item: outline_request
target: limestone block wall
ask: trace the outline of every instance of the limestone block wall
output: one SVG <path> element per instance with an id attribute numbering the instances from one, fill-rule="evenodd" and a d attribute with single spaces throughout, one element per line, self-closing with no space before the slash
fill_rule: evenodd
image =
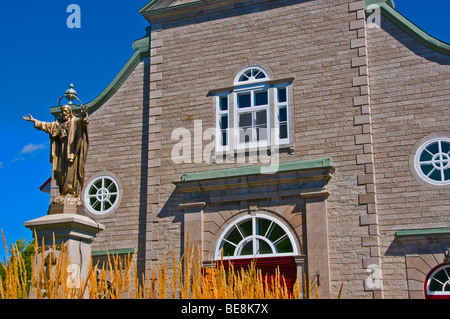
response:
<path id="1" fill-rule="evenodd" d="M 366 163 L 357 162 L 358 155 L 369 153 L 371 148 L 359 139 L 364 132 L 370 132 L 362 104 L 358 97 L 367 95 L 367 86 L 355 83 L 367 70 L 354 64 L 360 56 L 366 58 L 354 40 L 363 37 L 357 28 L 364 28 L 363 1 L 358 1 L 350 7 L 348 1 L 279 1 L 248 6 L 235 5 L 224 12 L 205 11 L 173 20 L 164 18 L 152 22 L 152 48 L 150 96 L 150 112 L 157 111 L 153 124 L 158 131 L 151 133 L 150 140 L 159 141 L 155 154 L 153 177 L 159 184 L 153 186 L 155 203 L 151 203 L 147 220 L 152 230 L 147 242 L 147 265 L 159 260 L 173 248 L 182 254 L 181 227 L 183 212 L 179 207 L 180 199 L 172 182 L 179 180 L 183 173 L 237 166 L 233 163 L 211 164 L 207 158 L 198 163 L 173 164 L 171 150 L 177 141 L 172 141 L 171 134 L 175 128 L 187 128 L 194 136 L 194 120 L 201 120 L 204 129 L 216 125 L 213 97 L 207 95 L 210 90 L 231 86 L 238 71 L 249 65 L 260 65 L 270 69 L 275 78 L 294 77 L 293 85 L 294 132 L 293 153 L 281 153 L 280 161 L 290 161 L 331 157 L 336 170 L 327 187 L 330 194 L 328 201 L 328 216 L 331 282 L 331 290 L 337 293 L 342 282 L 353 288 L 345 290 L 346 297 L 373 298 L 373 291 L 366 291 L 363 283 L 368 275 L 361 259 L 371 257 L 371 248 L 361 246 L 362 238 L 368 236 L 368 227 L 360 224 L 360 216 L 368 215 L 367 201 L 361 201 L 360 195 L 367 194 L 365 183 L 358 183 L 358 176 L 367 172 Z"/>
<path id="2" fill-rule="evenodd" d="M 147 172 L 148 150 L 148 91 L 149 58 L 144 58 L 137 66 L 120 88 L 105 104 L 91 114 L 89 118 L 89 134 L 90 146 L 85 170 L 86 180 L 85 187 L 92 178 L 105 174 L 116 178 L 120 185 L 121 197 L 120 203 L 114 212 L 103 215 L 90 215 L 93 219 L 105 225 L 105 229 L 95 240 L 92 247 L 93 252 L 120 249 L 138 249 L 138 259 L 143 266 L 145 247 L 145 224 L 147 208 L 148 177 Z"/>
<path id="3" fill-rule="evenodd" d="M 423 297 L 423 282 L 428 271 L 437 263 L 443 263 L 443 246 L 440 250 L 440 256 L 427 269 L 421 269 L 420 279 L 414 274 L 415 285 L 410 286 L 412 269 L 407 270 L 407 265 L 412 259 L 410 252 L 419 259 L 427 259 L 420 252 L 427 254 L 437 253 L 435 242 L 427 249 L 423 242 L 408 241 L 404 243 L 395 236 L 396 231 L 448 227 L 450 221 L 449 206 L 449 187 L 434 187 L 415 178 L 413 165 L 410 160 L 418 146 L 435 133 L 449 135 L 448 125 L 450 118 L 448 90 L 450 86 L 450 56 L 432 50 L 413 38 L 388 19 L 382 16 L 380 26 L 367 29 L 368 36 L 369 62 L 374 156 L 376 171 L 376 186 L 383 269 L 383 280 L 386 298 L 394 298 Z"/>
<path id="4" fill-rule="evenodd" d="M 178 257 L 184 253 L 185 235 L 183 231 L 185 194 L 179 194 L 176 183 L 184 173 L 257 165 L 260 161 L 242 163 L 214 161 L 202 152 L 211 141 L 203 138 L 204 131 L 215 126 L 214 90 L 233 86 L 234 77 L 245 67 L 255 65 L 264 67 L 274 80 L 291 78 L 292 144 L 280 153 L 281 163 L 331 157 L 334 170 L 326 186 L 327 198 L 326 204 L 331 294 L 336 295 L 344 282 L 343 298 L 404 298 L 420 296 L 420 279 L 426 275 L 424 264 L 436 265 L 444 257 L 434 241 L 412 242 L 398 239 L 395 232 L 409 229 L 449 227 L 448 188 L 432 187 L 419 182 L 411 169 L 410 158 L 419 143 L 432 134 L 447 134 L 450 57 L 422 45 L 387 19 L 381 18 L 381 28 L 367 28 L 363 1 L 329 0 L 261 1 L 252 4 L 237 0 L 225 8 L 208 3 L 180 13 L 176 3 L 166 12 L 151 17 L 150 56 L 142 60 L 115 94 L 90 116 L 90 147 L 86 169 L 87 181 L 103 173 L 117 177 L 123 193 L 120 204 L 114 213 L 94 218 L 106 227 L 94 242 L 93 251 L 138 249 L 138 270 L 150 269 L 173 249 Z M 283 220 L 298 236 L 298 245 L 306 256 L 304 202 L 299 198 L 290 202 L 287 196 L 262 203 L 260 198 L 256 204 L 242 198 L 226 205 L 204 206 L 203 251 L 210 258 L 220 233 L 236 216 L 252 212 L 255 205 Z M 172 151 L 180 136 L 171 135 L 178 129 L 188 130 L 191 141 L 191 159 L 183 163 L 174 163 Z M 379 287 L 370 286 L 367 281 L 373 266 L 381 267 Z M 435 262 L 426 264 L 427 254 L 433 256 Z"/>

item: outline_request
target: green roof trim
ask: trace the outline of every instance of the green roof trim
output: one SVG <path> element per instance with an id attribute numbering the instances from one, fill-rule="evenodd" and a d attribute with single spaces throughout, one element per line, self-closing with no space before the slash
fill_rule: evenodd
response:
<path id="1" fill-rule="evenodd" d="M 282 172 L 302 170 L 324 168 L 333 168 L 331 158 L 308 160 L 280 163 L 277 169 L 273 170 L 270 166 L 256 166 L 233 168 L 187 173 L 182 174 L 181 178 L 181 182 L 188 182 L 204 180 L 209 180 L 227 178 L 245 176 Z"/>
<path id="2" fill-rule="evenodd" d="M 427 229 L 407 230 L 397 231 L 395 235 L 396 235 L 396 237 L 419 236 L 440 235 L 450 235 L 450 228 L 435 228 L 433 229 Z"/>
<path id="3" fill-rule="evenodd" d="M 149 2 L 140 9 L 137 12 L 143 14 L 144 13 L 154 6 L 158 8 L 171 6 L 169 5 L 175 1 L 173 0 L 152 0 Z"/>
<path id="4" fill-rule="evenodd" d="M 150 55 L 150 34 L 151 28 L 147 26 L 146 30 L 146 34 L 144 37 L 133 42 L 133 48 L 135 51 L 131 57 L 120 71 L 106 88 L 94 99 L 91 102 L 84 104 L 87 108 L 88 112 L 92 113 L 99 108 L 113 95 L 114 95 L 140 62 L 144 58 Z M 60 114 L 60 110 L 58 106 L 50 107 L 50 111 L 55 117 Z M 73 105 L 72 109 L 75 113 L 81 109 L 78 105 Z"/>
<path id="5" fill-rule="evenodd" d="M 132 248 L 126 248 L 124 249 L 117 249 L 98 251 L 92 251 L 91 253 L 92 257 L 107 256 L 109 253 L 109 255 L 128 254 L 130 253 L 131 254 L 135 253 L 136 249 Z"/>
<path id="6" fill-rule="evenodd" d="M 365 8 L 369 13 L 373 13 L 373 8 L 369 8 L 369 6 L 374 5 L 378 5 L 380 8 L 382 14 L 400 27 L 411 36 L 426 46 L 439 52 L 450 56 L 450 44 L 440 40 L 432 36 L 427 33 L 396 10 L 394 4 L 392 0 L 365 0 Z"/>
<path id="7" fill-rule="evenodd" d="M 393 0 L 364 0 L 366 9 L 369 5 L 379 5 L 386 4 L 392 7 L 393 8 L 395 8 L 395 5 Z"/>

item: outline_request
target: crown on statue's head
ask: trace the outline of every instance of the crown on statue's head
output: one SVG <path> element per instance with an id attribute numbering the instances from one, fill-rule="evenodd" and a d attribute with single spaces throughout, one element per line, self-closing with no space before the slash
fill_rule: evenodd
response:
<path id="1" fill-rule="evenodd" d="M 72 82 L 70 85 L 70 88 L 66 90 L 66 92 L 60 98 L 58 102 L 58 105 L 61 111 L 63 106 L 67 106 L 71 108 L 72 109 L 71 105 L 72 106 L 73 105 L 72 101 L 76 99 L 80 102 L 80 107 L 83 111 L 83 105 L 81 101 L 77 96 L 77 92 L 73 89 L 74 86 Z M 61 106 L 61 99 L 65 97 L 68 101 L 68 104 Z"/>

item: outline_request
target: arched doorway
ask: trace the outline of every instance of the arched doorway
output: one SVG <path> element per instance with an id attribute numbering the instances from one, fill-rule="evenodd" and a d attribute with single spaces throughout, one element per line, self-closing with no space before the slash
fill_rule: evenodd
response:
<path id="1" fill-rule="evenodd" d="M 247 267 L 254 261 L 257 269 L 261 270 L 262 275 L 274 276 L 278 268 L 288 290 L 292 292 L 293 286 L 297 278 L 297 268 L 294 257 L 298 252 L 297 246 L 291 233 L 288 228 L 275 218 L 264 214 L 257 214 L 255 215 L 247 215 L 236 220 L 226 228 L 219 239 L 215 254 L 216 261 L 223 259 L 224 265 L 227 268 L 232 263 L 235 270 Z"/>
<path id="2" fill-rule="evenodd" d="M 427 276 L 425 282 L 424 287 L 425 299 L 450 299 L 450 266 L 449 262 L 444 264 L 441 264 L 431 270 Z"/>

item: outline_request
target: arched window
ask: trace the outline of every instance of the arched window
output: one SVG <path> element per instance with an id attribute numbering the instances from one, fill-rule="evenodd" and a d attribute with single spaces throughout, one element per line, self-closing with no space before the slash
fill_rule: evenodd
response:
<path id="1" fill-rule="evenodd" d="M 431 299 L 450 299 L 450 264 L 444 264 L 446 265 L 441 265 L 433 269 L 428 275 L 425 282 L 425 294 L 426 298 Z"/>
<path id="2" fill-rule="evenodd" d="M 258 214 L 255 216 L 246 216 L 239 219 L 229 226 L 224 232 L 219 240 L 219 244 L 216 250 L 216 258 L 220 259 L 223 251 L 223 258 L 246 258 L 263 257 L 288 256 L 296 254 L 296 247 L 289 231 L 286 227 L 273 218 L 268 216 Z"/>
<path id="3" fill-rule="evenodd" d="M 254 83 L 256 82 L 267 81 L 269 78 L 268 74 L 263 68 L 255 66 L 251 66 L 244 69 L 236 76 L 235 81 L 235 85 L 244 84 Z"/>

